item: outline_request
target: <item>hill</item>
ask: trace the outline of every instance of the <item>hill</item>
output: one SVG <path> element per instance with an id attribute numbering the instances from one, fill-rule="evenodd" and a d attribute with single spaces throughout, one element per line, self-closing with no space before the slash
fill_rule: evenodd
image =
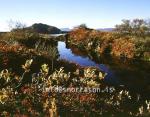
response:
<path id="1" fill-rule="evenodd" d="M 115 29 L 113 28 L 98 28 L 100 29 L 95 29 L 97 30 L 107 32 L 111 32 Z"/>
<path id="2" fill-rule="evenodd" d="M 56 27 L 47 25 L 48 24 L 36 23 L 31 26 L 27 28 L 30 29 L 34 32 L 35 32 L 43 34 L 60 34 L 61 32 L 61 30 Z"/>

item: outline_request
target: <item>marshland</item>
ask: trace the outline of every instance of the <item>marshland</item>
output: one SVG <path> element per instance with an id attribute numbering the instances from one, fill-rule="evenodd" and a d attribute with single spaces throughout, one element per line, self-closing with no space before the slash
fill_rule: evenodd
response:
<path id="1" fill-rule="evenodd" d="M 113 28 L 90 28 L 93 26 L 85 25 L 92 22 L 96 24 L 93 27 L 99 25 L 90 18 L 90 21 L 81 19 L 87 24 L 81 23 L 70 29 L 68 28 L 57 28 L 60 26 L 52 26 L 48 24 L 58 24 L 52 20 L 48 23 L 39 23 L 39 19 L 30 25 L 28 25 L 18 20 L 11 20 L 7 22 L 9 30 L 0 32 L 0 116 L 5 117 L 73 117 L 79 116 L 80 117 L 149 117 L 150 115 L 150 19 L 140 18 L 133 17 L 129 19 L 128 18 L 118 21 Z M 76 16 L 76 14 L 71 14 L 68 10 L 62 11 L 66 17 L 66 11 L 72 16 Z M 63 26 L 71 23 L 68 20 L 60 24 Z M 86 8 L 82 2 L 81 3 L 84 9 L 79 9 L 83 12 Z M 86 16 L 89 14 L 95 18 L 93 13 L 89 12 Z M 65 2 L 68 6 L 73 3 Z M 95 8 L 99 8 L 95 3 L 91 3 L 95 5 Z M 41 11 L 45 9 L 45 8 L 39 10 L 39 16 Z M 107 21 L 102 24 L 110 24 Z M 78 21 L 77 19 L 75 20 L 72 17 L 72 21 Z M 75 5 L 81 2 L 75 2 Z M 15 11 L 16 15 L 20 13 Z M 85 4 L 88 6 L 89 1 Z M 76 7 L 71 8 L 77 10 L 76 6 Z M 31 17 L 31 13 L 27 12 Z M 41 22 L 44 20 L 39 18 Z M 46 5 L 45 3 L 46 8 L 50 8 Z M 17 6 L 16 8 L 22 9 Z M 138 4 L 138 1 L 134 2 Z M 77 23 L 73 23 L 74 26 Z M 79 15 L 80 13 L 76 11 Z"/>

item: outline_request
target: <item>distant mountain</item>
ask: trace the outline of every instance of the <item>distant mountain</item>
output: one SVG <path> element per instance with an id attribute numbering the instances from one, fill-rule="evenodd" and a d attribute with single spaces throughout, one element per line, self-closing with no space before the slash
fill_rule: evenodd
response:
<path id="1" fill-rule="evenodd" d="M 61 28 L 61 31 L 63 32 L 60 32 L 65 34 L 68 33 L 73 29 L 65 28 Z"/>
<path id="2" fill-rule="evenodd" d="M 69 28 L 61 28 L 61 32 L 62 31 L 70 32 L 72 30 Z"/>
<path id="3" fill-rule="evenodd" d="M 35 32 L 45 34 L 60 34 L 61 32 L 61 30 L 56 27 L 47 25 L 48 24 L 36 23 L 31 26 L 27 28 Z"/>
<path id="4" fill-rule="evenodd" d="M 100 29 L 95 29 L 101 31 L 110 32 L 114 30 L 114 28 L 98 28 Z"/>

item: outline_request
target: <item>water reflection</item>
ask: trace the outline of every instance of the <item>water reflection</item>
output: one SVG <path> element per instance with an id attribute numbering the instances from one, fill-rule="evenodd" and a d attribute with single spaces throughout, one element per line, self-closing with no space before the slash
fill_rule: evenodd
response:
<path id="1" fill-rule="evenodd" d="M 123 61 L 116 58 L 108 58 L 102 57 L 97 61 L 91 59 L 87 56 L 84 54 L 82 55 L 77 48 L 73 48 L 69 49 L 70 48 L 66 48 L 66 44 L 63 42 L 59 41 L 58 44 L 58 49 L 60 56 L 59 58 L 62 59 L 66 59 L 66 60 L 74 62 L 82 66 L 92 66 L 97 67 L 108 74 L 105 78 L 105 80 L 108 84 L 109 83 L 116 85 L 123 85 L 129 88 L 135 89 L 139 91 L 145 90 L 149 89 L 150 79 L 150 63 L 142 62 L 130 60 Z M 102 63 L 104 64 L 101 64 Z"/>
<path id="2" fill-rule="evenodd" d="M 99 64 L 94 61 L 92 61 L 89 57 L 85 56 L 78 55 L 73 53 L 71 49 L 66 48 L 66 44 L 63 42 L 59 41 L 58 44 L 58 52 L 59 50 L 60 59 L 64 59 L 69 61 L 74 62 L 80 65 L 81 66 L 91 66 L 99 68 L 100 70 L 108 74 L 105 78 L 105 82 L 106 81 L 109 83 L 114 84 L 118 84 L 120 83 L 118 78 L 116 77 L 115 76 L 115 75 L 111 69 L 109 68 L 110 67 L 104 64 Z"/>

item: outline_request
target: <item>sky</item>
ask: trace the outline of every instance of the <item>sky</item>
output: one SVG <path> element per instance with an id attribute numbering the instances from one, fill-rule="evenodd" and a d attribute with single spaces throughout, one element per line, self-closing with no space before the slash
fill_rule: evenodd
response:
<path id="1" fill-rule="evenodd" d="M 61 28 L 72 28 L 78 25 L 85 23 L 88 27 L 93 28 L 113 28 L 116 24 L 120 24 L 122 19 L 130 19 L 141 18 L 146 19 L 150 18 L 150 0 L 0 0 L 0 31 L 5 31 L 9 30 L 9 29 L 8 25 L 10 20 L 22 22 L 28 26 L 32 25 L 34 23 L 43 23 Z"/>

